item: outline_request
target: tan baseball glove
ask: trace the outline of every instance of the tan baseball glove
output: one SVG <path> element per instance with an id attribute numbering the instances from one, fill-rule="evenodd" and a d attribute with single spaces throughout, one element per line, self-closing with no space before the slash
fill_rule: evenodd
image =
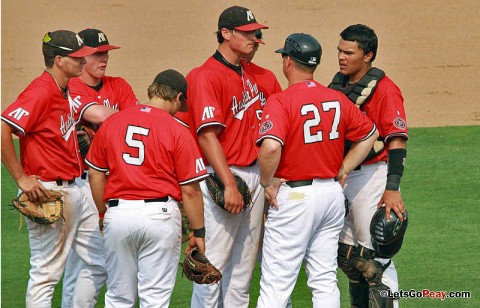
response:
<path id="1" fill-rule="evenodd" d="M 27 195 L 23 192 L 16 198 L 12 200 L 14 208 L 29 219 L 37 223 L 42 224 L 51 224 L 57 221 L 61 217 L 63 216 L 63 195 L 60 191 L 49 190 L 49 196 L 45 202 L 41 203 L 34 203 L 29 200 Z"/>
<path id="2" fill-rule="evenodd" d="M 218 269 L 213 265 L 210 262 L 205 255 L 201 253 L 198 249 L 194 248 L 188 252 L 185 256 L 183 264 L 183 273 L 189 280 L 193 281 L 198 284 L 207 284 L 218 283 L 222 279 L 222 275 Z"/>

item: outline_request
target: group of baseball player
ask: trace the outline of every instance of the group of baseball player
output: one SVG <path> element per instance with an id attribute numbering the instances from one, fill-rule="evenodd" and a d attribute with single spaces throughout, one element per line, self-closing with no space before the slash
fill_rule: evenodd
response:
<path id="1" fill-rule="evenodd" d="M 351 25 L 341 32 L 338 47 L 339 71 L 327 87 L 314 80 L 314 73 L 321 61 L 322 49 L 317 39 L 307 33 L 292 33 L 277 52 L 282 58 L 282 69 L 289 86 L 283 90 L 273 72 L 251 62 L 268 27 L 258 23 L 252 10 L 234 5 L 224 10 L 218 20 L 217 51 L 202 64 L 184 76 L 171 68 L 157 74 L 147 89 L 148 102 L 140 103 L 132 88 L 124 79 L 105 75 L 111 50 L 121 48 L 110 44 L 105 33 L 97 29 L 86 29 L 77 33 L 66 30 L 49 31 L 43 38 L 42 49 L 46 68 L 2 113 L 2 161 L 22 192 L 35 202 L 43 202 L 51 189 L 64 194 L 63 219 L 47 226 L 27 219 L 31 257 L 31 267 L 26 296 L 26 307 L 51 307 L 55 285 L 63 278 L 62 307 L 94 307 L 106 282 L 105 307 L 152 307 L 169 307 L 181 255 L 182 218 L 178 203 L 183 204 L 191 229 L 185 252 L 197 248 L 223 275 L 219 284 L 194 284 L 190 307 L 249 307 L 251 281 L 259 250 L 261 254 L 260 293 L 256 307 L 288 307 L 300 268 L 304 264 L 314 307 L 341 307 L 337 279 L 338 267 L 348 276 L 351 307 L 398 307 L 398 299 L 382 297 L 386 288 L 398 292 L 397 274 L 391 258 L 400 248 L 403 238 L 390 242 L 372 243 L 371 222 L 378 208 L 384 207 L 380 229 L 394 220 L 397 225 L 406 224 L 406 209 L 400 193 L 400 183 L 404 168 L 408 133 L 401 91 L 383 71 L 372 66 L 377 52 L 378 41 L 375 32 L 365 25 Z M 224 205 L 220 207 L 213 199 L 205 180 L 213 174 L 222 181 Z M 251 196 L 247 205 L 237 185 L 236 175 L 246 182 Z M 20 160 L 15 149 L 13 135 L 19 136 Z"/>

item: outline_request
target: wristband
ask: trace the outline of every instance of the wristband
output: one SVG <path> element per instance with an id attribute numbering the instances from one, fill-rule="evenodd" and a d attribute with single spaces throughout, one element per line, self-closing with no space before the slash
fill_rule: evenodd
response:
<path id="1" fill-rule="evenodd" d="M 99 213 L 99 219 L 104 219 L 104 217 L 105 213 Z"/>
<path id="2" fill-rule="evenodd" d="M 193 233 L 195 237 L 202 238 L 206 237 L 205 236 L 206 231 L 205 227 L 203 227 L 199 229 L 193 229 Z"/>
<path id="3" fill-rule="evenodd" d="M 399 189 L 401 177 L 403 176 L 405 157 L 406 159 L 406 149 L 397 148 L 399 149 L 392 149 L 388 151 L 388 168 L 387 179 L 386 190 L 398 191 Z"/>

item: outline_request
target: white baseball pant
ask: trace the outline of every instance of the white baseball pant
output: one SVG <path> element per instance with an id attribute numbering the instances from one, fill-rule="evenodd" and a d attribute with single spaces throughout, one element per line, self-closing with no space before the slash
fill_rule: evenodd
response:
<path id="1" fill-rule="evenodd" d="M 385 189 L 387 174 L 387 165 L 385 160 L 374 164 L 362 165 L 360 170 L 352 171 L 348 176 L 344 187 L 345 193 L 350 203 L 349 213 L 345 220 L 344 227 L 340 235 L 340 242 L 354 246 L 358 244 L 373 250 L 370 232 L 370 223 L 373 216 L 377 209 L 377 205 L 381 198 Z M 385 271 L 382 278 L 382 283 L 389 287 L 393 292 L 397 292 L 399 287 L 397 273 L 392 259 L 391 265 Z M 390 260 L 388 259 L 374 258 L 384 265 Z M 394 307 L 398 308 L 398 300 L 394 300 Z"/>
<path id="2" fill-rule="evenodd" d="M 101 275 L 104 271 L 104 258 L 103 251 L 84 249 L 91 246 L 99 247 L 93 243 L 100 240 L 98 233 L 98 223 L 95 227 L 90 224 L 91 216 L 96 214 L 84 210 L 85 198 L 79 187 L 78 178 L 72 185 L 64 181 L 61 187 L 55 182 L 41 182 L 45 188 L 62 191 L 65 195 L 63 213 L 64 218 L 50 225 L 43 225 L 27 220 L 31 255 L 30 261 L 31 266 L 26 298 L 26 307 L 38 308 L 51 307 L 51 302 L 55 286 L 60 280 L 64 271 L 66 260 L 70 250 L 74 249 L 85 264 L 85 270 L 92 276 Z"/>
<path id="3" fill-rule="evenodd" d="M 337 285 L 336 269 L 337 265 L 337 254 L 339 234 L 343 226 L 345 210 L 343 188 L 332 179 L 326 180 L 314 179 L 312 185 L 292 188 L 286 184 L 282 184 L 277 195 L 279 211 L 272 207 L 269 211 L 264 233 L 261 270 L 260 291 L 257 307 L 282 308 L 289 306 L 289 298 L 293 290 L 303 261 L 305 261 L 305 268 L 307 275 L 307 283 L 312 292 L 313 307 L 340 307 L 340 295 Z"/>
<path id="4" fill-rule="evenodd" d="M 206 247 L 206 255 L 210 262 L 219 269 L 223 276 L 220 284 L 204 285 L 194 284 L 191 303 L 191 307 L 233 307 L 237 308 L 248 307 L 249 301 L 250 284 L 255 266 L 261 230 L 264 200 L 263 189 L 259 184 L 259 168 L 258 164 L 248 167 L 231 166 L 230 169 L 244 179 L 253 194 L 253 205 L 246 209 L 238 215 L 234 215 L 224 210 L 214 203 L 209 194 L 205 181 L 201 181 L 201 186 L 205 208 L 204 212 L 206 231 L 205 243 Z M 213 173 L 212 167 L 208 166 L 208 172 Z"/>

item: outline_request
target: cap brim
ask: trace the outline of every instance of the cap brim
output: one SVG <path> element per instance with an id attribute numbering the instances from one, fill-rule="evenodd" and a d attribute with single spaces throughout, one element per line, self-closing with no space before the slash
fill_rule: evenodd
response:
<path id="1" fill-rule="evenodd" d="M 286 50 L 283 48 L 281 48 L 277 50 L 274 52 L 277 53 L 287 54 Z"/>
<path id="2" fill-rule="evenodd" d="M 72 53 L 68 54 L 69 57 L 81 58 L 84 57 L 91 55 L 97 52 L 97 50 L 98 49 L 87 46 L 85 46 L 80 49 Z"/>
<path id="3" fill-rule="evenodd" d="M 236 30 L 249 32 L 247 31 L 253 31 L 261 29 L 267 29 L 270 27 L 257 23 L 250 23 L 252 24 L 248 24 L 241 26 L 240 26 L 233 28 Z"/>
<path id="4" fill-rule="evenodd" d="M 96 47 L 97 51 L 98 52 L 103 52 L 107 51 L 121 48 L 122 47 L 111 45 L 103 45 Z"/>

